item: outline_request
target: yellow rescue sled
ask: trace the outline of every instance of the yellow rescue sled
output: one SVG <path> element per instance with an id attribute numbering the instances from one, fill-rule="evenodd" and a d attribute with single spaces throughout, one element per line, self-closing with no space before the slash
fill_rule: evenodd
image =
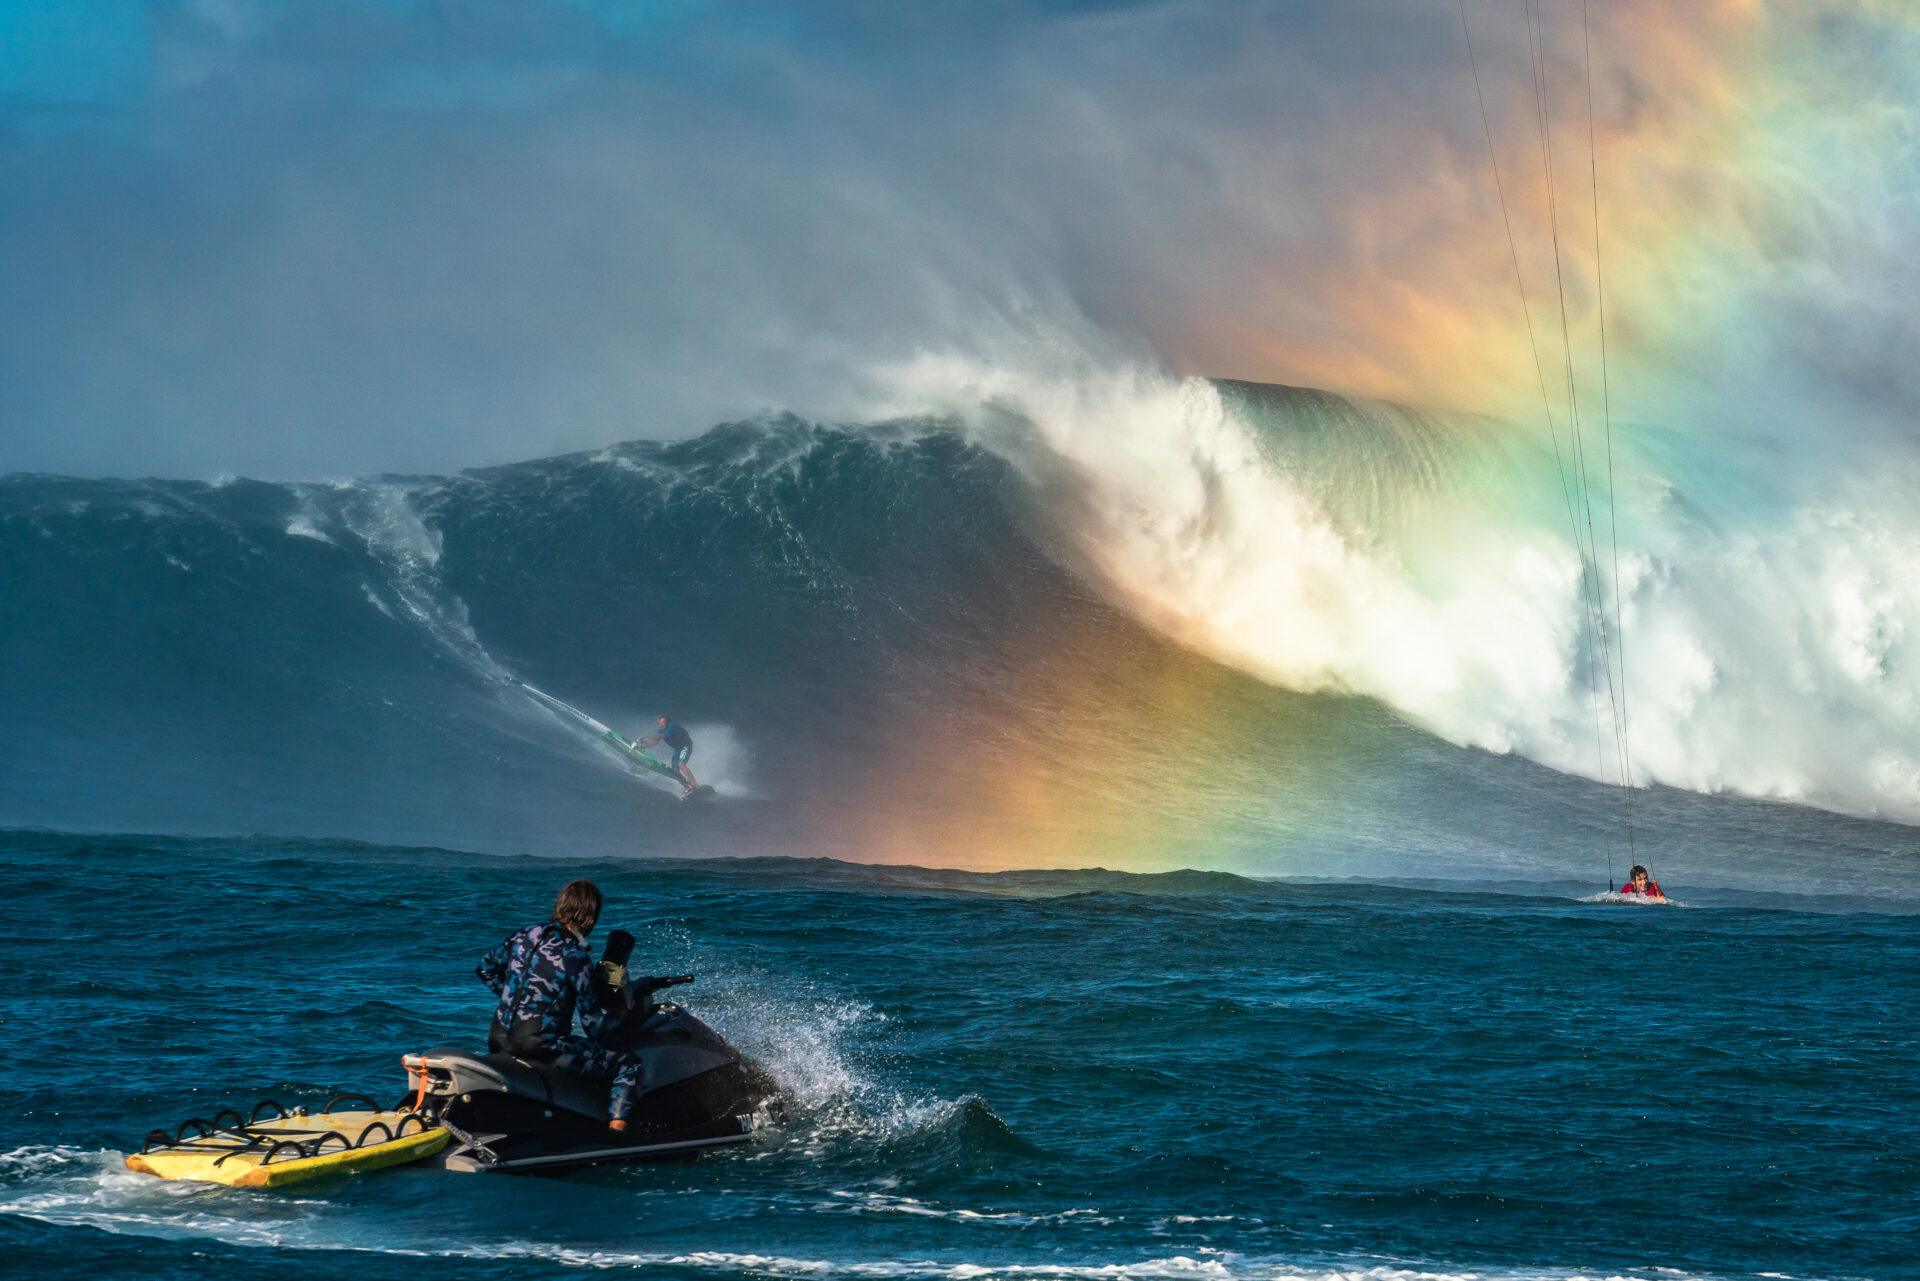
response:
<path id="1" fill-rule="evenodd" d="M 448 1131 L 419 1113 L 403 1109 L 381 1109 L 372 1099 L 350 1095 L 333 1098 L 317 1113 L 285 1109 L 270 1100 L 257 1105 L 248 1119 L 228 1109 L 207 1120 L 192 1118 L 173 1132 L 151 1131 L 140 1151 L 126 1157 L 127 1168 L 166 1179 L 195 1181 L 242 1187 L 279 1187 L 323 1177 L 384 1168 L 420 1160 L 438 1153 L 451 1140 Z M 334 1110 L 340 1104 L 365 1104 L 364 1109 Z"/>

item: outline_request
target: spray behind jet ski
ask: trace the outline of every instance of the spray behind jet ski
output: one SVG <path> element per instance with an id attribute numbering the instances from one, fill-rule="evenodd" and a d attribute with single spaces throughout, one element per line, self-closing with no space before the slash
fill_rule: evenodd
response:
<path id="1" fill-rule="evenodd" d="M 695 975 L 627 978 L 624 966 L 634 947 L 633 935 L 616 929 L 609 936 L 594 980 L 608 1009 L 625 1012 L 607 1039 L 612 1045 L 641 1059 L 644 1070 L 624 1133 L 607 1128 L 610 1084 L 512 1055 L 438 1047 L 402 1059 L 415 1085 L 410 1106 L 446 1127 L 454 1140 L 438 1159 L 446 1168 L 465 1171 L 554 1173 L 594 1164 L 692 1159 L 704 1150 L 744 1143 L 752 1137 L 756 1116 L 777 1107 L 779 1091 L 772 1078 L 679 1004 L 654 999 L 659 991 L 693 982 Z"/>

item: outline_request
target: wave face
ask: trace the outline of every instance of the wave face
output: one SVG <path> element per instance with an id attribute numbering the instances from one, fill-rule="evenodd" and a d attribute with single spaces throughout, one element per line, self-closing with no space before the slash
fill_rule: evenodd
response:
<path id="1" fill-rule="evenodd" d="M 851 430 L 775 416 L 670 444 L 644 443 L 455 475 L 309 484 L 8 478 L 0 485 L 0 597 L 16 604 L 0 642 L 0 822 L 103 829 L 314 833 L 484 848 L 810 854 L 967 865 L 1213 866 L 1263 872 L 1438 875 L 1459 868 L 1617 876 L 1629 856 L 1678 859 L 1722 882 L 1898 893 L 1915 844 L 1905 828 L 1657 789 L 1642 797 L 1638 844 L 1622 845 L 1616 792 L 1617 764 L 1597 750 L 1577 568 L 1546 447 L 1512 430 L 1282 388 L 1149 381 L 1052 401 L 1018 388 L 967 388 L 964 410 Z M 1718 484 L 1696 498 L 1668 441 L 1644 431 L 1618 441 L 1633 765 L 1640 780 L 1916 818 L 1912 672 L 1900 638 L 1920 617 L 1900 569 L 1898 530 L 1801 506 L 1775 522 L 1754 515 L 1785 499 Z M 695 766 L 723 795 L 699 814 L 633 779 L 588 739 L 502 682 L 526 679 L 632 733 L 672 706 L 696 733 Z"/>

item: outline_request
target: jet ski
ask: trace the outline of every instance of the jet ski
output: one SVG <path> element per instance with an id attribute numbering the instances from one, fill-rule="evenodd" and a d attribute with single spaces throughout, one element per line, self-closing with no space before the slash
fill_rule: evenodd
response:
<path id="1" fill-rule="evenodd" d="M 645 1069 L 625 1132 L 615 1132 L 607 1124 L 610 1083 L 510 1055 L 440 1047 L 402 1058 L 415 1087 L 408 1106 L 444 1128 L 453 1139 L 435 1161 L 451 1171 L 557 1173 L 597 1164 L 695 1159 L 702 1152 L 750 1141 L 757 1115 L 777 1103 L 778 1088 L 770 1076 L 682 1006 L 652 999 L 658 990 L 691 982 L 693 975 L 638 979 L 610 995 L 628 1008 L 612 1040 L 641 1059 Z M 608 939 L 605 957 L 622 966 L 634 941 L 623 930 Z"/>

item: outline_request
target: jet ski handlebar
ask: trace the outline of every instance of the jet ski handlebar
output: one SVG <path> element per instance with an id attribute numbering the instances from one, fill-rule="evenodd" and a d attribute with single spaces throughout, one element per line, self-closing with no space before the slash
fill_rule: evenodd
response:
<path id="1" fill-rule="evenodd" d="M 654 994 L 662 989 L 691 983 L 696 976 L 690 974 L 676 976 L 661 976 L 630 979 L 627 986 L 628 998 L 631 1008 L 646 1009 L 654 1003 Z"/>
<path id="2" fill-rule="evenodd" d="M 644 1009 L 653 1003 L 653 994 L 660 990 L 693 982 L 695 974 L 671 976 L 627 977 L 621 985 L 630 1007 Z M 634 936 L 625 930 L 610 931 L 602 956 L 602 973 L 615 983 L 624 973 L 625 965 L 635 946 Z"/>

